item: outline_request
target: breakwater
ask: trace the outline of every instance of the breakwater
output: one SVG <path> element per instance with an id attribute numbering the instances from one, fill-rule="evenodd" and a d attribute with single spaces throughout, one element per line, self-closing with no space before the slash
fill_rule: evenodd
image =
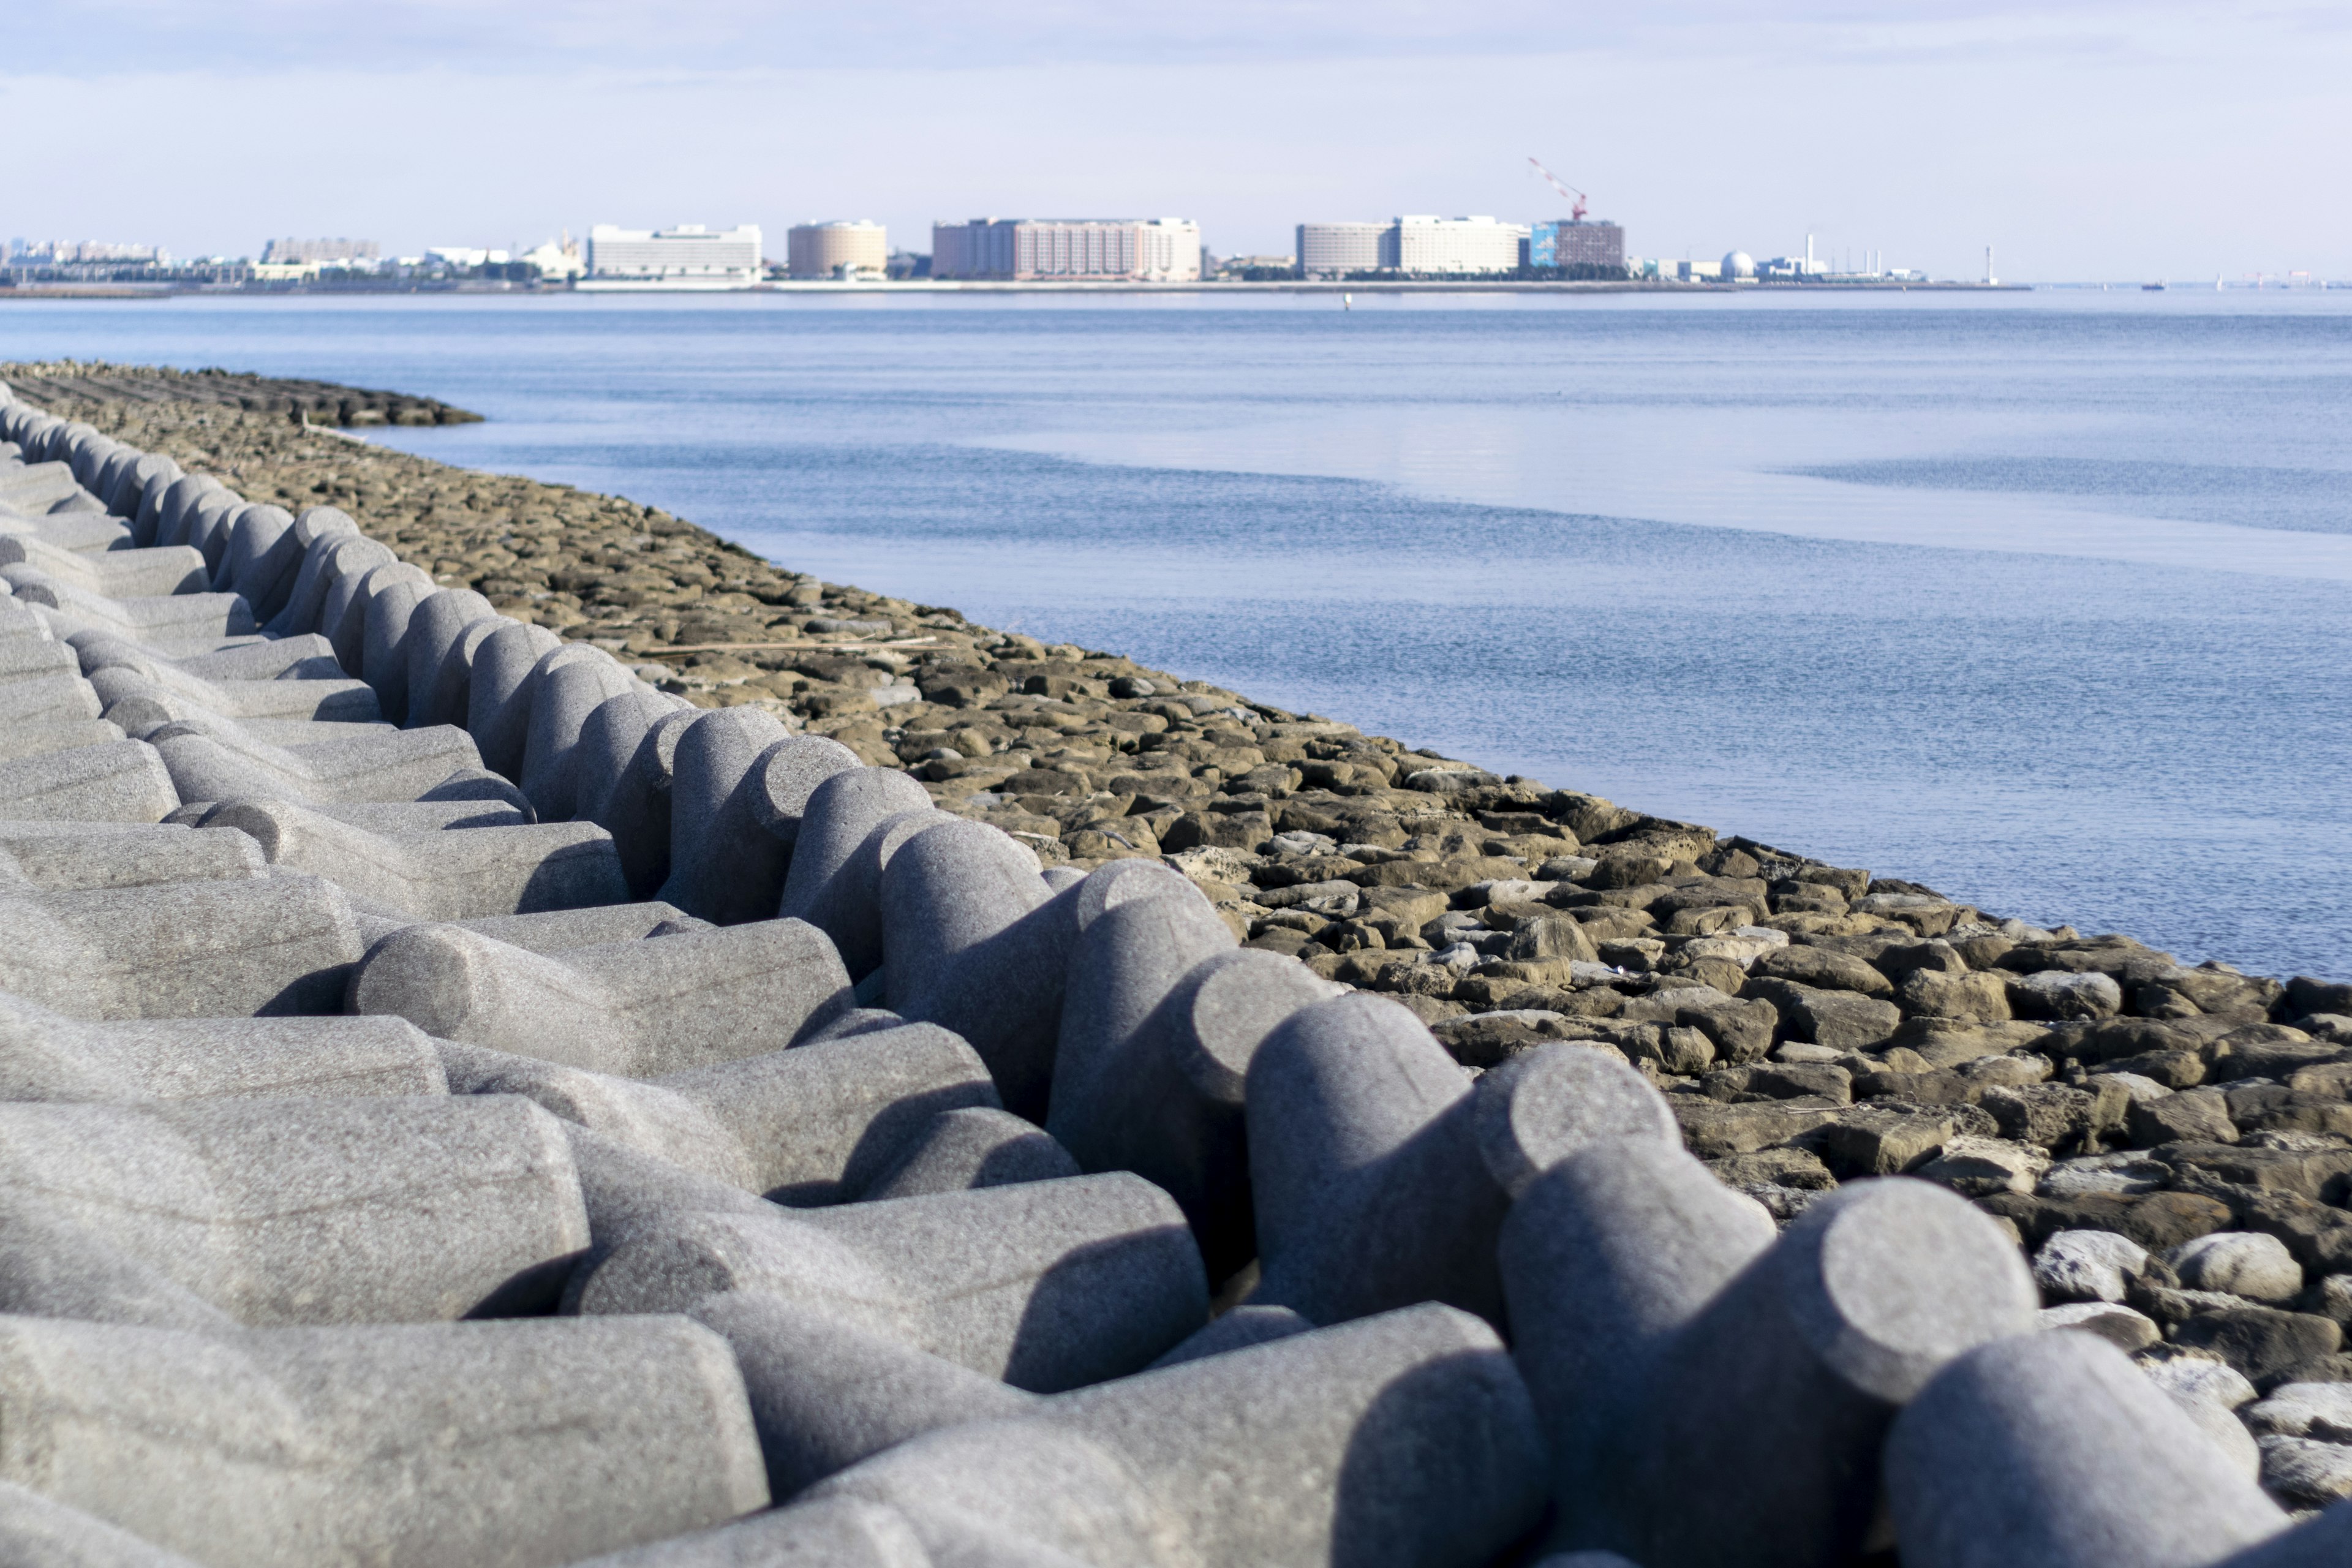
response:
<path id="1" fill-rule="evenodd" d="M 644 507 L 387 454 L 288 417 L 168 396 L 168 375 L 11 366 L 12 626 L 27 669 L 11 817 L 102 816 L 118 827 L 19 830 L 18 1037 L 72 1065 L 23 1096 L 28 1252 L 11 1311 L 75 1321 L 76 1352 L 22 1327 L 27 1357 L 110 1359 L 114 1384 L 52 1377 L 27 1409 L 134 1408 L 231 1344 L 252 1387 L 287 1391 L 286 1431 L 325 1445 L 419 1363 L 592 1364 L 561 1396 L 701 1462 L 583 1498 L 601 1454 L 534 1437 L 550 1407 L 436 1408 L 301 1484 L 261 1466 L 238 1518 L 184 1521 L 97 1454 L 7 1481 L 206 1561 L 268 1561 L 315 1515 L 337 1561 L 425 1534 L 367 1466 L 419 1465 L 456 1498 L 441 1555 L 556 1562 L 716 1525 L 644 1561 L 721 1561 L 750 1544 L 887 1561 L 1485 1561 L 1547 1541 L 1651 1563 L 1842 1561 L 1898 1538 L 1905 1562 L 2324 1560 L 2344 1515 L 2257 1547 L 2284 1519 L 2343 1484 L 2329 1392 L 2346 1363 L 2352 991 L 2175 963 L 2126 939 L 2024 926 L 1924 888 L 1477 768 L 1090 650 L 993 633 L 932 607 L 798 577 Z M 173 1173 L 228 1205 L 173 1233 L 37 1195 L 106 1164 L 107 1138 L 194 1151 Z M 336 1218 L 299 1222 L 272 1189 L 341 1183 Z M 299 1172 L 256 1150 L 304 1135 L 323 1152 Z M 199 1468 L 232 1438 L 198 1422 L 179 1455 Z M 460 1441 L 488 1458 L 460 1477 L 422 1457 Z"/>

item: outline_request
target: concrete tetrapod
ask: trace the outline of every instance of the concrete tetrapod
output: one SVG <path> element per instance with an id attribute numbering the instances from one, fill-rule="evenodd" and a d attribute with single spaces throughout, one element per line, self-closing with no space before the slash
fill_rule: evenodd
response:
<path id="1" fill-rule="evenodd" d="M 826 778 L 861 766 L 854 752 L 825 737 L 788 735 L 782 723 L 765 710 L 747 705 L 705 712 L 688 725 L 677 741 L 671 790 L 670 870 L 660 897 L 721 925 L 772 918 L 781 904 L 786 867 L 810 794 Z"/>
<path id="2" fill-rule="evenodd" d="M 9 1265 L 0 1275 L 6 1312 L 118 1320 L 107 1292 L 81 1272 L 81 1260 L 101 1251 L 138 1266 L 247 1326 L 415 1321 L 528 1314 L 550 1309 L 591 1236 L 565 1138 L 556 1119 L 522 1100 L 435 1096 L 413 1098 L 252 1099 L 111 1105 L 21 1102 L 0 1104 L 0 1226 Z"/>
<path id="3" fill-rule="evenodd" d="M 404 1016 L 435 1037 L 625 1077 L 650 1077 L 781 1050 L 851 1005 L 848 979 L 824 934 L 801 922 L 783 921 L 568 950 L 556 956 L 532 953 L 451 925 L 415 925 L 379 942 L 352 973 L 344 1010 Z"/>
<path id="4" fill-rule="evenodd" d="M 188 1559 L 143 1541 L 110 1524 L 13 1483 L 0 1482 L 0 1561 L 37 1568 L 199 1568 Z"/>
<path id="5" fill-rule="evenodd" d="M 520 784 L 542 821 L 564 821 L 576 816 L 579 797 L 579 743 L 587 721 L 606 700 L 634 691 L 639 683 L 612 658 L 593 649 L 593 657 L 577 658 L 555 667 L 541 677 L 533 698 Z"/>
<path id="6" fill-rule="evenodd" d="M 373 689 L 357 680 L 307 679 L 215 682 L 190 676 L 164 661 L 140 660 L 138 666 L 115 655 L 114 649 L 125 647 L 113 639 L 100 639 L 100 668 L 88 670 L 90 687 L 114 721 L 128 731 L 169 719 L 215 717 L 243 721 L 268 719 L 366 724 L 381 720 L 381 710 Z M 124 703 L 143 700 L 147 706 L 136 710 L 113 711 Z M 331 731 L 322 731 L 307 739 L 331 739 Z"/>
<path id="7" fill-rule="evenodd" d="M 1595 1140 L 1527 1185 L 1503 1231 L 1501 1256 L 1520 1362 L 1553 1439 L 1558 1544 L 1617 1551 L 1652 1568 L 1706 1563 L 1804 1565 L 1836 1560 L 1862 1549 L 1877 1499 L 1877 1451 L 1894 1415 L 1941 1365 L 1976 1345 L 2030 1326 L 2038 1298 L 2013 1246 L 1964 1199 L 1928 1184 L 1899 1179 L 1854 1183 L 1812 1205 L 1773 1242 L 1769 1220 L 1654 1131 Z M 1696 1467 L 1716 1479 L 1701 1496 L 1687 1485 Z"/>
<path id="8" fill-rule="evenodd" d="M 444 723 L 463 725 L 467 720 L 467 692 L 470 682 L 472 648 L 466 643 L 470 633 L 477 643 L 502 622 L 486 598 L 470 589 L 441 589 L 421 601 L 411 615 L 404 647 L 406 658 L 407 724 L 419 727 Z"/>
<path id="9" fill-rule="evenodd" d="M 2119 1351 L 2091 1333 L 2046 1332 L 1993 1342 L 1959 1357 L 1930 1381 L 1897 1418 L 1886 1444 L 1885 1485 L 1904 1562 L 1923 1568 L 2205 1568 L 2281 1531 L 2287 1521 L 2276 1505 Z"/>
<path id="10" fill-rule="evenodd" d="M 993 827 L 957 818 L 923 827 L 898 844 L 883 870 L 884 984 L 889 1007 L 909 1018 L 938 1022 L 966 1038 L 988 1063 L 1008 1110 L 1042 1122 L 1046 1110 L 1070 951 L 1076 942 L 1077 886 L 1054 895 L 1036 874 L 1034 856 Z"/>
<path id="11" fill-rule="evenodd" d="M 975 1107 L 945 1110 L 933 1117 L 901 1152 L 896 1163 L 858 1191 L 861 1200 L 876 1201 L 1079 1175 L 1081 1167 L 1054 1138 L 1024 1119 L 1001 1110 Z M 907 1026 L 929 1029 L 936 1026 Z"/>
<path id="12" fill-rule="evenodd" d="M 1486 1563 L 1535 1524 L 1542 1507 L 1542 1443 L 1526 1392 L 1491 1329 L 1474 1318 L 1432 1303 L 1062 1394 L 1005 1419 L 961 1423 L 899 1444 L 810 1489 L 805 1503 L 777 1515 L 780 1523 L 813 1505 L 855 1499 L 902 1514 L 939 1562 L 965 1563 L 959 1551 L 973 1539 L 999 1543 L 1006 1564 L 1059 1553 L 1075 1562 L 1142 1568 L 1247 1563 L 1283 1568 L 1465 1568 Z"/>
<path id="13" fill-rule="evenodd" d="M 816 925 L 833 939 L 853 979 L 862 979 L 883 963 L 880 885 L 885 849 L 897 847 L 877 835 L 886 822 L 904 813 L 928 813 L 933 802 L 919 782 L 897 768 L 856 768 L 825 778 L 811 792 L 787 871 L 779 912 Z"/>
<path id="14" fill-rule="evenodd" d="M 459 771 L 479 769 L 481 760 L 467 732 L 449 726 L 407 731 L 337 724 L 318 726 L 317 741 L 279 746 L 256 738 L 228 719 L 177 720 L 142 733 L 162 757 L 182 802 L 279 798 L 295 802 L 389 802 L 416 800 Z"/>
<path id="15" fill-rule="evenodd" d="M 401 626 L 416 600 L 434 589 L 430 576 L 420 568 L 405 563 L 394 562 L 376 565 L 356 578 L 341 577 L 328 592 L 318 630 L 330 638 L 342 668 L 365 678 L 368 673 L 369 627 L 376 600 L 399 589 L 398 614 Z"/>
<path id="16" fill-rule="evenodd" d="M 266 864 L 257 844 L 226 834 L 208 839 L 177 825 L 51 823 L 0 820 L 0 886 L 41 892 L 155 886 L 179 882 L 252 879 L 265 874 Z"/>
<path id="17" fill-rule="evenodd" d="M 463 725 L 476 741 L 485 766 L 512 780 L 519 778 L 528 737 L 531 681 L 542 659 L 563 646 L 554 634 L 541 626 L 509 621 L 496 626 L 473 646 L 467 681 L 467 712 Z"/>
<path id="18" fill-rule="evenodd" d="M 583 815 L 613 834 L 634 898 L 650 898 L 668 878 L 672 825 L 670 804 L 677 743 L 687 727 L 701 716 L 700 709 L 676 709 L 653 720 L 638 737 L 625 764 L 614 775 L 600 799 L 583 805 Z"/>
<path id="19" fill-rule="evenodd" d="M 1318 1323 L 1328 1324 L 1423 1300 L 1440 1300 L 1500 1321 L 1502 1303 L 1495 1260 L 1496 1236 L 1509 1200 L 1485 1166 L 1477 1141 L 1471 1083 L 1415 1016 L 1394 1002 L 1359 993 L 1301 1007 L 1271 1031 L 1247 1068 L 1248 1150 L 1262 1277 L 1252 1301 L 1290 1307 Z"/>
<path id="20" fill-rule="evenodd" d="M 185 546 L 142 550 L 124 549 L 94 553 L 79 553 L 47 542 L 36 534 L 0 532 L 0 565 L 24 563 L 37 569 L 54 580 L 87 593 L 118 599 L 201 591 L 205 586 L 202 555 Z"/>
<path id="21" fill-rule="evenodd" d="M 298 875 L 62 893 L 0 892 L 0 989 L 71 1016 L 92 1018 L 190 1017 L 323 1013 L 334 1010 L 362 947 L 349 903 L 338 888 L 316 878 Z"/>
<path id="22" fill-rule="evenodd" d="M 680 699 L 645 689 L 633 682 L 631 689 L 601 700 L 582 721 L 566 764 L 571 773 L 572 799 L 566 816 L 574 820 L 596 822 L 603 808 L 633 762 L 646 733 L 662 717 L 677 711 L 698 712 Z"/>
<path id="23" fill-rule="evenodd" d="M 983 1066 L 964 1043 L 935 1026 L 916 1025 L 853 1039 L 824 1042 L 639 1080 L 446 1042 L 441 1046 L 451 1090 L 463 1094 L 517 1094 L 607 1138 L 783 1205 L 818 1205 L 860 1196 L 874 1180 L 892 1171 L 941 1112 L 969 1107 L 993 1108 L 997 1100 Z"/>
<path id="24" fill-rule="evenodd" d="M 1137 1370 L 1199 1327 L 1207 1313 L 1206 1280 L 1180 1211 L 1150 1184 L 1119 1173 L 811 1210 L 669 1214 L 632 1228 L 576 1291 L 578 1310 L 593 1314 L 680 1310 L 728 1290 L 771 1293 L 1035 1393 L 1071 1388 Z"/>
<path id="25" fill-rule="evenodd" d="M 528 913 L 625 902 L 628 891 L 609 837 L 593 825 L 567 823 L 403 832 L 373 831 L 281 801 L 232 801 L 205 817 L 203 832 L 232 829 L 257 843 L 270 865 L 329 878 L 356 904 L 429 921 Z"/>
<path id="26" fill-rule="evenodd" d="M 182 804 L 159 751 L 142 742 L 121 741 L 0 760 L 0 817 L 14 820 L 155 823 Z"/>
<path id="27" fill-rule="evenodd" d="M 366 598 L 358 661 L 346 665 L 375 689 L 386 720 L 397 724 L 409 721 L 408 681 L 410 663 L 407 640 L 415 608 L 437 591 L 428 576 L 421 582 L 412 577 L 388 584 Z"/>
<path id="28" fill-rule="evenodd" d="M 0 1319 L 0 1390 L 13 1437 L 0 1451 L 0 1477 L 199 1562 L 295 1568 L 436 1568 L 483 1562 L 541 1568 L 720 1523 L 766 1503 L 761 1458 L 739 1375 L 723 1340 L 681 1317 L 572 1321 L 202 1332 L 21 1318 Z"/>
<path id="29" fill-rule="evenodd" d="M 285 607 L 264 628 L 272 636 L 324 635 L 331 629 L 327 617 L 327 599 L 348 580 L 352 585 L 369 571 L 395 559 L 386 546 L 360 535 L 355 528 L 346 531 L 322 529 L 307 548 Z"/>
<path id="30" fill-rule="evenodd" d="M 92 1021 L 72 1019 L 19 997 L 0 995 L 0 1100 L 101 1102 L 230 1098 L 438 1095 L 447 1088 L 439 1055 L 427 1037 L 402 1019 L 378 1017 L 224 1018 Z"/>

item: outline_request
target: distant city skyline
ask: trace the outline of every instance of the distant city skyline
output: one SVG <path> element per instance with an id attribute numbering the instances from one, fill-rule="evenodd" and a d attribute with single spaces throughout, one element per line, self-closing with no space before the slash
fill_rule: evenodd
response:
<path id="1" fill-rule="evenodd" d="M 0 105 L 20 127 L 71 126 L 57 157 L 19 163 L 0 211 L 6 235 L 163 246 L 176 256 L 256 255 L 270 236 L 367 234 L 394 255 L 451 245 L 527 248 L 567 227 L 756 224 L 778 237 L 795 223 L 871 216 L 905 249 L 923 249 L 933 221 L 1079 212 L 1190 216 L 1216 255 L 1288 253 L 1299 222 L 1487 213 L 1516 224 L 1567 216 L 1525 160 L 1537 154 L 1625 228 L 1629 254 L 1671 258 L 1820 251 L 1970 278 L 1991 244 L 2006 279 L 2352 277 L 2352 214 L 2337 200 L 2352 164 L 2340 128 L 2352 72 L 2352 16 L 2315 4 L 2217 8 L 2064 0 L 2032 6 L 1804 0 L 1767 25 L 1718 0 L 1643 7 L 1639 16 L 1504 0 L 1460 16 L 1402 0 L 1239 5 L 1220 0 L 1149 16 L 1040 0 L 1006 17 L 924 0 L 877 12 L 721 0 L 681 9 L 638 0 L 389 0 L 362 11 L 276 0 L 198 11 L 162 0 L 16 0 Z"/>

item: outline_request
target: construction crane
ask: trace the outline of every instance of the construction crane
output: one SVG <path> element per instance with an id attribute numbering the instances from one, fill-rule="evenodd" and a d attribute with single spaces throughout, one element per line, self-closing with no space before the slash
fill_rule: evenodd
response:
<path id="1" fill-rule="evenodd" d="M 1564 199 L 1571 200 L 1573 205 L 1571 221 L 1580 222 L 1586 216 L 1588 202 L 1586 195 L 1560 180 L 1533 156 L 1529 156 L 1528 163 Z"/>

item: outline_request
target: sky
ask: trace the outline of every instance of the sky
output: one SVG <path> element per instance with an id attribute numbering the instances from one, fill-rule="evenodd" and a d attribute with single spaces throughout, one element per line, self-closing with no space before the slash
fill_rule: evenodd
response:
<path id="1" fill-rule="evenodd" d="M 165 244 L 175 255 L 254 255 L 273 236 L 373 237 L 394 255 L 439 245 L 524 246 L 593 224 L 759 223 L 775 257 L 791 223 L 848 216 L 886 222 L 895 247 L 928 251 L 931 221 L 982 216 L 1192 216 L 1216 254 L 1288 253 L 1298 221 L 1483 213 L 1521 223 L 1567 212 L 1527 163 L 1537 156 L 1625 227 L 1629 253 L 1675 258 L 1801 253 L 1811 232 L 1822 254 L 1976 278 L 1990 245 L 2001 277 L 2027 280 L 2352 275 L 2352 6 L 2059 0 L 2008 5 L 1800 0 L 1774 9 L 1706 0 L 1651 5 L 1404 0 L 1189 0 L 1185 5 L 899 0 L 891 5 L 682 0 L 7 0 L 0 28 L 0 119 L 16 151 L 0 183 L 0 236 Z"/>

